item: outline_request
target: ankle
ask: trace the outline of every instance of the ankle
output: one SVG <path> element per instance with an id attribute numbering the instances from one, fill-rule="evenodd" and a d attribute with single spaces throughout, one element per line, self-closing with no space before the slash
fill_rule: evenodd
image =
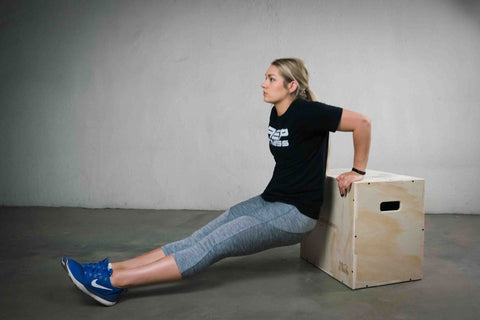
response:
<path id="1" fill-rule="evenodd" d="M 117 271 L 117 273 L 113 272 L 110 277 L 110 282 L 113 287 L 124 289 L 125 287 L 121 280 L 121 276 L 120 278 Z"/>
<path id="2" fill-rule="evenodd" d="M 115 262 L 117 263 L 112 263 L 110 264 L 112 272 L 118 271 L 120 270 L 124 270 L 125 268 L 122 264 L 121 262 Z"/>

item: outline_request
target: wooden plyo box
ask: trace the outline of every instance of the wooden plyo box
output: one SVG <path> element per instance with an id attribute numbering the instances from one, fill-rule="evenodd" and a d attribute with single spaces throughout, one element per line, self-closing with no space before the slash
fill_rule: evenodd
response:
<path id="1" fill-rule="evenodd" d="M 332 169 L 327 171 L 324 193 L 324 200 L 319 219 L 314 230 L 301 244 L 301 257 L 351 288 L 355 289 L 421 279 L 424 247 L 424 179 L 377 171 L 369 170 L 362 181 L 353 183 L 347 196 L 342 198 L 339 193 L 336 177 L 350 169 Z"/>

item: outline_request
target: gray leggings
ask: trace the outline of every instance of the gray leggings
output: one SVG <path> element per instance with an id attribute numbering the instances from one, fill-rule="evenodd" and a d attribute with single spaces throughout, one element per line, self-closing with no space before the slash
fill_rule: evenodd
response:
<path id="1" fill-rule="evenodd" d="M 192 276 L 225 257 L 248 255 L 271 248 L 296 244 L 306 237 L 315 226 L 317 221 L 299 212 L 295 206 L 279 202 L 266 202 L 259 195 L 232 207 L 203 227 L 185 239 L 168 244 L 162 247 L 165 255 L 173 255 L 183 279 Z"/>

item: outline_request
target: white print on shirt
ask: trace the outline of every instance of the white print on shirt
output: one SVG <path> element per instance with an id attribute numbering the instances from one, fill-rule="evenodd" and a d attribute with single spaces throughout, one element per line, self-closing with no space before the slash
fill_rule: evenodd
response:
<path id="1" fill-rule="evenodd" d="M 278 129 L 278 130 L 270 126 L 269 125 L 268 132 L 269 140 L 271 145 L 277 147 L 286 147 L 290 146 L 288 140 L 279 140 L 283 137 L 288 137 L 289 133 L 288 134 L 288 129 Z"/>

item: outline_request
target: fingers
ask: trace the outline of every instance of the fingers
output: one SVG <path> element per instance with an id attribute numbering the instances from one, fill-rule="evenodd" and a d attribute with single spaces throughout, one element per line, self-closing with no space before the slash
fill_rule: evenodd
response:
<path id="1" fill-rule="evenodd" d="M 338 183 L 338 187 L 340 194 L 342 197 L 346 196 L 353 182 L 362 180 L 363 176 L 353 172 L 347 172 L 338 176 L 336 179 Z"/>
<path id="2" fill-rule="evenodd" d="M 350 186 L 346 186 L 348 187 L 339 187 L 339 190 L 341 197 L 347 196 L 347 194 L 350 188 Z"/>
<path id="3" fill-rule="evenodd" d="M 348 189 L 350 187 L 351 183 L 350 179 L 344 174 L 341 175 L 337 177 L 338 187 L 341 197 L 343 197 L 347 195 Z"/>

